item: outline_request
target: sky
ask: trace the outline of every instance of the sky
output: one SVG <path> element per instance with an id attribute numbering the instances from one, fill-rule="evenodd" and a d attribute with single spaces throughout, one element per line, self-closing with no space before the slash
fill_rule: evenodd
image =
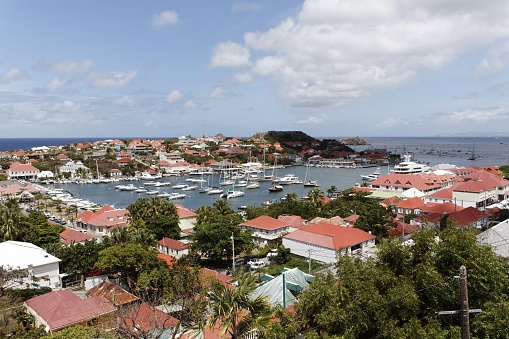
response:
<path id="1" fill-rule="evenodd" d="M 307 0 L 247 1 L 173 0 L 133 1 L 4 0 L 0 4 L 0 138 L 21 137 L 165 137 L 215 135 L 246 137 L 272 130 L 300 130 L 314 137 L 383 136 L 490 136 L 509 135 L 509 23 L 509 0 Z"/>

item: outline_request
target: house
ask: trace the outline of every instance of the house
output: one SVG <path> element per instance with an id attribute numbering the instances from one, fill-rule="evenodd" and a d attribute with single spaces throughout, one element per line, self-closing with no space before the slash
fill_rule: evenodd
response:
<path id="1" fill-rule="evenodd" d="M 84 173 L 88 173 L 89 172 L 89 168 L 87 167 L 80 161 L 75 162 L 71 160 L 59 167 L 59 171 L 61 174 L 66 173 L 70 173 L 71 177 L 71 178 L 75 178 L 78 173 L 80 172 Z"/>
<path id="2" fill-rule="evenodd" d="M 314 281 L 314 276 L 307 274 L 296 268 L 290 269 L 284 268 L 279 276 L 275 277 L 268 275 L 266 275 L 262 278 L 265 282 L 254 290 L 251 296 L 252 300 L 260 296 L 265 297 L 272 306 L 279 305 L 283 306 L 285 308 L 294 304 L 297 300 L 297 295 L 302 291 L 308 289 L 310 282 Z"/>
<path id="3" fill-rule="evenodd" d="M 421 211 L 425 206 L 424 202 L 421 198 L 417 197 L 413 197 L 413 198 L 406 199 L 395 205 L 397 206 L 395 206 L 397 214 L 408 215 L 410 214 L 419 215 Z"/>
<path id="4" fill-rule="evenodd" d="M 335 263 L 337 255 L 341 253 L 352 254 L 350 253 L 366 252 L 371 248 L 375 246 L 375 236 L 357 228 L 340 226 L 324 223 L 310 224 L 296 231 L 284 236 L 282 242 L 283 246 L 290 249 L 292 253 L 307 258 L 327 263 Z"/>
<path id="5" fill-rule="evenodd" d="M 253 232 L 252 236 L 255 243 L 261 246 L 273 245 L 277 243 L 278 239 L 282 237 L 285 234 L 296 230 L 292 227 L 286 222 L 271 217 L 269 216 L 263 215 L 261 216 L 238 225 L 246 230 L 249 230 Z"/>
<path id="6" fill-rule="evenodd" d="M 31 243 L 15 241 L 7 241 L 0 243 L 0 265 L 5 269 L 26 270 L 28 274 L 27 283 L 37 281 L 41 286 L 52 287 L 56 287 L 61 286 L 59 267 L 60 259 L 48 253 L 43 249 Z"/>
<path id="7" fill-rule="evenodd" d="M 180 241 L 165 237 L 165 238 L 162 239 L 158 241 L 158 243 L 157 247 L 160 252 L 163 253 L 179 258 L 183 256 L 184 255 L 188 254 L 188 250 L 189 244 L 184 243 Z"/>
<path id="8" fill-rule="evenodd" d="M 8 179 L 12 180 L 16 179 L 31 180 L 35 180 L 40 171 L 38 169 L 31 165 L 27 164 L 22 164 L 18 162 L 16 162 L 11 164 L 7 171 L 8 177 Z"/>
<path id="9" fill-rule="evenodd" d="M 177 338 L 181 331 L 179 320 L 166 313 L 144 303 L 139 306 L 132 310 L 117 317 L 117 323 L 120 333 L 126 333 L 125 337 L 148 338 L 172 338 L 176 331 L 176 336 Z"/>
<path id="10" fill-rule="evenodd" d="M 509 219 L 508 219 L 492 227 L 481 233 L 476 236 L 478 242 L 482 245 L 490 246 L 494 252 L 501 256 L 505 258 L 509 258 Z"/>
<path id="11" fill-rule="evenodd" d="M 75 244 L 79 243 L 83 243 L 89 240 L 93 239 L 93 237 L 87 234 L 78 231 L 71 228 L 67 228 L 67 229 L 63 231 L 59 234 L 60 238 L 60 240 L 63 244 L 68 245 L 75 243 Z"/>
<path id="12" fill-rule="evenodd" d="M 76 222 L 78 227 L 96 232 L 111 235 L 112 230 L 121 226 L 126 226 L 129 222 L 128 217 L 129 211 L 126 209 L 115 209 L 109 205 L 105 205 L 95 212 L 89 211 L 85 211 L 76 217 Z"/>
<path id="13" fill-rule="evenodd" d="M 114 314 L 116 307 L 103 297 L 91 297 L 86 299 L 82 299 L 69 290 L 57 290 L 29 299 L 23 303 L 28 312 L 35 317 L 35 326 L 44 326 L 47 332 L 55 332 L 73 326 L 79 325 L 96 327 L 108 330 L 114 328 Z"/>
<path id="14" fill-rule="evenodd" d="M 109 173 L 109 177 L 111 178 L 115 178 L 121 176 L 122 176 L 122 171 L 119 169 L 110 169 L 108 173 Z"/>
<path id="15" fill-rule="evenodd" d="M 233 279 L 232 277 L 214 270 L 204 267 L 201 271 L 202 281 L 203 279 L 206 283 L 209 279 L 216 279 L 222 283 L 223 284 L 228 286 L 232 285 Z"/>
<path id="16" fill-rule="evenodd" d="M 125 290 L 119 286 L 111 282 L 106 280 L 100 284 L 93 287 L 86 292 L 86 297 L 102 297 L 106 299 L 116 307 L 121 307 L 131 305 L 139 300 L 139 298 Z"/>
<path id="17" fill-rule="evenodd" d="M 459 209 L 449 214 L 447 219 L 449 222 L 453 222 L 455 227 L 458 227 L 463 229 L 480 228 L 487 225 L 489 221 L 489 215 L 487 212 L 481 211 L 473 207 L 466 207 L 468 208 Z M 430 224 L 436 227 L 440 226 L 440 220 L 446 214 L 442 213 L 429 213 L 424 215 L 413 221 L 420 226 L 422 226 L 421 222 Z"/>

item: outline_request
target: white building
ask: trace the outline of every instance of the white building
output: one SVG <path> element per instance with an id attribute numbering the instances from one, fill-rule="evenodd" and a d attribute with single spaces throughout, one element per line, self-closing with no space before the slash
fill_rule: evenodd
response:
<path id="1" fill-rule="evenodd" d="M 311 257 L 311 259 L 326 263 L 335 263 L 338 254 L 343 253 L 347 254 L 358 253 L 365 253 L 371 248 L 375 246 L 375 236 L 362 230 L 356 228 L 340 226 L 324 223 L 309 224 L 292 233 L 285 235 L 282 240 L 283 246 L 290 249 L 292 253 L 307 258 Z"/>
<path id="2" fill-rule="evenodd" d="M 81 169 L 81 170 L 85 172 L 89 172 L 89 168 L 83 165 L 84 164 L 80 161 L 75 162 L 71 160 L 72 161 L 69 161 L 65 164 L 60 167 L 59 170 L 60 173 L 70 173 L 72 178 L 76 177 L 76 172 Z"/>
<path id="3" fill-rule="evenodd" d="M 31 243 L 14 241 L 8 241 L 0 243 L 0 266 L 8 270 L 28 270 L 28 278 L 25 282 L 37 282 L 39 285 L 54 288 L 60 286 L 59 263 L 61 260 L 49 254 L 43 249 Z"/>

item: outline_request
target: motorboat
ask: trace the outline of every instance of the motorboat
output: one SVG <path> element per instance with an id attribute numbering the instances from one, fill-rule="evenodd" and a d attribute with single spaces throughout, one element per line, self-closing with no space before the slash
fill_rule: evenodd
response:
<path id="1" fill-rule="evenodd" d="M 157 193 L 157 197 L 166 198 L 170 197 L 172 194 L 173 193 L 163 192 L 158 194 Z"/>
<path id="2" fill-rule="evenodd" d="M 134 192 L 139 193 L 146 193 L 148 190 L 142 187 L 139 187 L 139 188 L 134 191 Z"/>
<path id="3" fill-rule="evenodd" d="M 247 181 L 243 180 L 238 181 L 235 185 L 235 186 L 240 187 L 246 187 L 247 185 Z"/>
<path id="4" fill-rule="evenodd" d="M 280 178 L 278 182 L 279 184 L 280 185 L 285 185 L 299 183 L 299 178 L 293 174 L 286 174 L 286 175 Z M 302 183 L 301 180 L 300 183 Z"/>
<path id="5" fill-rule="evenodd" d="M 271 192 L 276 192 L 283 191 L 283 186 L 279 185 L 275 185 L 273 186 L 268 189 L 270 193 Z"/>
<path id="6" fill-rule="evenodd" d="M 223 190 L 216 188 L 215 189 L 209 190 L 207 193 L 208 195 L 221 194 L 223 193 Z"/>
<path id="7" fill-rule="evenodd" d="M 155 190 L 150 190 L 146 192 L 145 193 L 145 194 L 150 195 L 155 195 L 160 193 L 159 191 Z"/>
<path id="8" fill-rule="evenodd" d="M 198 187 L 195 185 L 187 185 L 181 189 L 183 190 L 181 191 L 187 191 L 194 190 Z"/>
<path id="9" fill-rule="evenodd" d="M 182 189 L 188 186 L 187 184 L 175 184 L 177 185 L 173 185 L 172 188 L 175 189 Z"/>
<path id="10" fill-rule="evenodd" d="M 138 189 L 138 187 L 137 187 L 132 184 L 127 184 L 129 185 L 120 185 L 117 187 L 119 191 L 134 191 Z"/>
<path id="11" fill-rule="evenodd" d="M 229 199 L 244 196 L 245 194 L 245 192 L 232 189 L 230 189 L 225 193 L 221 194 L 221 197 L 224 198 Z"/>
<path id="12" fill-rule="evenodd" d="M 172 200 L 183 199 L 187 196 L 185 194 L 181 193 L 172 193 L 165 199 Z"/>
<path id="13" fill-rule="evenodd" d="M 378 167 L 372 174 L 366 175 L 361 175 L 361 179 L 367 181 L 372 181 L 377 179 L 380 175 L 380 168 Z"/>
<path id="14" fill-rule="evenodd" d="M 426 172 L 430 170 L 428 166 L 411 161 L 411 155 L 406 153 L 403 157 L 404 161 L 403 161 L 396 165 L 394 167 L 393 173 L 398 174 L 413 174 Z"/>
<path id="15" fill-rule="evenodd" d="M 260 187 L 260 184 L 257 182 L 253 182 L 249 183 L 246 187 L 248 189 L 255 189 Z"/>
<path id="16" fill-rule="evenodd" d="M 157 187 L 161 187 L 168 186 L 171 184 L 168 182 L 156 182 L 154 186 Z"/>
<path id="17" fill-rule="evenodd" d="M 154 181 L 147 181 L 149 182 L 145 182 L 144 185 L 147 186 L 154 186 L 158 183 Z"/>

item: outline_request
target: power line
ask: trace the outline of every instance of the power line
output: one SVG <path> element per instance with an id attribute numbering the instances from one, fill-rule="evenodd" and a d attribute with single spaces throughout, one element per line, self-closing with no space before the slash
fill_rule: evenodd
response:
<path id="1" fill-rule="evenodd" d="M 410 293 L 406 294 L 402 296 L 388 301 L 381 304 L 370 307 L 351 314 L 345 315 L 327 322 L 305 330 L 293 335 L 287 336 L 287 338 L 291 338 L 298 334 L 302 334 L 319 328 L 336 322 L 343 319 L 345 320 L 353 317 L 360 314 L 365 313 L 374 309 L 391 304 L 391 303 L 402 300 L 407 297 L 411 296 L 417 293 L 430 289 L 443 283 L 443 281 L 440 282 L 427 287 L 416 290 L 410 294 Z M 455 276 L 444 277 L 445 283 L 456 278 Z M 428 317 L 430 316 L 425 316 Z M 420 320 L 422 319 L 417 319 Z"/>

